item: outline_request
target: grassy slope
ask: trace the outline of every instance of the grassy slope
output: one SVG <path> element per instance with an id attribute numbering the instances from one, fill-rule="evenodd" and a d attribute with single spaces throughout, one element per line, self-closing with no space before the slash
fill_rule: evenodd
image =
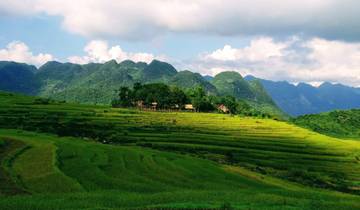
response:
<path id="1" fill-rule="evenodd" d="M 37 134 L 19 133 L 2 130 L 0 134 L 23 140 L 32 146 L 31 150 L 16 158 L 12 168 L 24 181 L 23 187 L 33 193 L 41 193 L 33 197 L 18 197 L 3 199 L 0 203 L 4 210 L 7 204 L 10 209 L 20 201 L 30 206 L 42 206 L 41 199 L 52 198 L 45 205 L 78 208 L 86 206 L 133 206 L 150 204 L 191 205 L 205 206 L 212 203 L 216 206 L 227 200 L 240 207 L 276 209 L 283 205 L 289 208 L 308 208 L 319 205 L 325 208 L 335 207 L 333 200 L 344 196 L 343 202 L 337 205 L 350 209 L 359 208 L 358 198 L 336 193 L 325 193 L 305 187 L 300 188 L 286 182 L 269 177 L 269 175 L 291 180 L 308 185 L 358 193 L 360 183 L 359 142 L 341 140 L 320 135 L 284 122 L 269 120 L 233 117 L 217 114 L 172 113 L 139 112 L 135 110 L 115 109 L 105 107 L 64 104 L 34 105 L 30 97 L 2 95 L 0 107 L 0 127 L 15 128 L 93 138 L 97 140 L 123 144 L 114 146 L 104 145 L 73 139 L 63 139 Z M 58 198 L 43 194 L 41 192 L 70 192 L 77 192 Z M 22 167 L 30 159 L 34 159 L 33 167 Z M 36 167 L 36 162 L 46 161 L 45 167 Z M 171 153 L 169 151 L 191 155 L 192 157 Z M 47 157 L 39 158 L 31 157 L 42 154 Z M 157 152 L 147 147 L 168 152 Z M 47 171 L 33 172 L 37 168 Z M 259 175 L 244 168 L 264 174 Z M 220 164 L 225 164 L 229 165 L 223 168 Z M 64 204 L 62 198 L 70 203 Z M 214 161 L 201 160 L 197 157 Z M 65 181 L 66 185 L 57 184 Z M 261 177 L 267 177 L 265 182 Z M 50 180 L 48 185 L 44 180 Z M 290 188 L 284 189 L 288 184 Z"/>
<path id="2" fill-rule="evenodd" d="M 304 127 L 308 128 L 317 132 L 324 133 L 324 134 L 342 138 L 349 138 L 360 139 L 360 110 L 352 109 L 354 110 L 339 110 L 325 113 L 300 116 L 294 119 L 293 122 L 298 125 Z"/>
<path id="3" fill-rule="evenodd" d="M 48 135 L 12 130 L 0 130 L 0 139 L 4 138 L 22 141 L 31 147 L 27 151 L 19 155 L 14 161 L 13 169 L 22 172 L 18 175 L 22 181 L 24 187 L 28 192 L 38 192 L 31 196 L 26 195 L 9 197 L 0 197 L 0 209 L 108 209 L 125 207 L 130 208 L 149 206 L 186 207 L 206 207 L 211 208 L 220 207 L 223 203 L 230 202 L 233 207 L 263 209 L 316 209 L 321 208 L 354 209 L 360 207 L 358 197 L 339 193 L 311 189 L 267 176 L 258 174 L 239 167 L 231 166 L 223 166 L 214 162 L 195 158 L 185 155 L 163 152 L 131 146 L 117 146 L 107 145 L 70 138 L 60 138 Z M 43 147 L 57 147 L 57 153 L 50 152 Z M 38 184 L 34 185 L 34 179 L 41 180 Z M 24 162 L 24 157 L 33 160 Z M 36 162 L 44 167 L 35 166 Z M 29 162 L 34 167 L 29 167 Z M 337 199 L 341 199 L 340 203 Z"/>
<path id="4" fill-rule="evenodd" d="M 359 153 L 360 149 L 359 142 L 349 141 L 326 137 L 286 123 L 269 120 L 233 117 L 217 114 L 170 113 L 140 112 L 135 110 L 113 109 L 105 107 L 85 106 L 66 104 L 38 105 L 4 105 L 0 110 L 0 125 L 5 128 L 14 128 L 53 133 L 71 136 L 88 137 L 103 141 L 118 143 L 128 143 L 162 150 L 183 152 L 226 163 L 245 166 L 250 169 L 313 186 L 329 188 L 345 191 L 353 190 L 358 191 L 360 178 Z"/>
<path id="5" fill-rule="evenodd" d="M 18 180 L 14 177 L 12 177 L 14 173 L 10 169 L 12 165 L 14 159 L 18 153 L 18 151 L 20 151 L 26 148 L 26 145 L 20 141 L 12 140 L 11 140 L 7 138 L 2 138 L 4 139 L 0 139 L 0 161 L 1 159 L 0 166 L 0 181 L 1 185 L 0 190 L 0 195 L 13 195 L 25 193 L 25 191 L 16 185 Z"/>

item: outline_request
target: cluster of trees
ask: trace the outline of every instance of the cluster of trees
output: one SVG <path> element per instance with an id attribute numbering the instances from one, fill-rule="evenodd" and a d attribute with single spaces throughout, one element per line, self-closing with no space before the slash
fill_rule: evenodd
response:
<path id="1" fill-rule="evenodd" d="M 135 83 L 132 89 L 128 87 L 121 87 L 119 91 L 118 98 L 112 101 L 112 105 L 116 107 L 131 107 L 138 106 L 140 102 L 144 107 L 149 107 L 156 103 L 156 107 L 162 109 L 178 108 L 182 108 L 187 103 L 189 103 L 189 99 L 185 93 L 180 89 L 176 87 L 171 87 L 167 85 L 160 83 L 145 84 Z"/>
<path id="2" fill-rule="evenodd" d="M 191 104 L 196 111 L 201 112 L 210 112 L 219 111 L 218 107 L 223 104 L 230 114 L 240 114 L 250 116 L 262 116 L 263 114 L 256 111 L 244 100 L 237 100 L 232 96 L 226 96 L 222 97 L 214 95 L 208 95 L 202 87 L 198 87 L 186 90 L 186 91 L 174 86 L 169 86 L 162 83 L 155 83 L 147 84 L 135 83 L 132 89 L 131 88 L 124 86 L 119 89 L 118 98 L 112 101 L 112 107 L 136 107 L 140 105 L 146 107 L 152 107 L 156 102 L 156 109 L 184 109 L 186 104 Z"/>

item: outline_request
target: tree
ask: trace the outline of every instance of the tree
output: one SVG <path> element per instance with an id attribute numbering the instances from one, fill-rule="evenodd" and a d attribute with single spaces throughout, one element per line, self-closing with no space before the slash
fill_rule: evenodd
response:
<path id="1" fill-rule="evenodd" d="M 140 101 L 142 100 L 140 95 L 138 94 L 140 94 L 140 90 L 141 90 L 143 86 L 142 85 L 140 82 L 136 82 L 135 84 L 134 82 L 133 89 L 133 99 L 135 102 Z"/>
<path id="2" fill-rule="evenodd" d="M 250 116 L 254 113 L 251 113 L 255 111 L 254 110 L 253 111 L 251 107 L 246 101 L 242 100 L 239 100 L 237 103 L 237 113 L 239 114 L 250 115 Z"/>
<path id="3" fill-rule="evenodd" d="M 206 95 L 204 89 L 200 86 L 197 87 L 190 91 L 190 95 L 192 100 L 192 103 L 196 110 L 197 111 L 205 111 L 205 112 L 214 110 L 214 107 L 210 100 Z"/>
<path id="4" fill-rule="evenodd" d="M 133 89 L 135 93 L 136 91 L 142 88 L 142 84 L 140 82 L 136 82 L 135 84 L 134 82 Z"/>
<path id="5" fill-rule="evenodd" d="M 236 99 L 232 96 L 224 96 L 226 97 L 221 98 L 221 104 L 225 105 L 229 111 L 231 115 L 232 114 L 236 114 L 237 112 L 237 107 L 238 105 Z"/>
<path id="6" fill-rule="evenodd" d="M 172 106 L 176 106 L 176 105 L 180 108 L 182 108 L 189 100 L 187 96 L 184 92 L 184 91 L 177 87 L 172 87 L 171 90 L 171 94 L 170 98 L 171 104 Z"/>
<path id="7" fill-rule="evenodd" d="M 171 92 L 169 86 L 166 85 L 161 83 L 154 83 L 150 84 L 143 85 L 135 92 L 137 99 L 143 101 L 145 105 L 150 106 L 154 102 L 156 102 L 158 108 L 169 108 L 171 105 L 171 99 L 170 101 Z"/>
<path id="8" fill-rule="evenodd" d="M 121 87 L 119 91 L 119 105 L 123 107 L 128 107 L 132 106 L 132 91 L 127 87 Z"/>

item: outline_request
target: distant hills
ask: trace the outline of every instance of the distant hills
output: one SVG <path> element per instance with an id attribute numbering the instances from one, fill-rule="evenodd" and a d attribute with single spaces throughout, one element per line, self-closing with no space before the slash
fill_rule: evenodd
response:
<path id="1" fill-rule="evenodd" d="M 295 85 L 289 83 L 285 81 L 279 82 L 270 81 L 270 80 L 259 79 L 252 76 L 246 76 L 244 80 L 251 81 L 259 81 L 278 106 L 287 113 L 293 116 L 297 116 L 307 114 L 326 112 L 333 110 L 341 110 L 345 109 L 360 108 L 360 89 L 346 86 L 339 84 L 333 84 L 326 82 L 318 87 L 314 87 L 308 84 L 302 83 Z"/>
<path id="2" fill-rule="evenodd" d="M 34 74 L 37 70 L 35 66 L 24 64 L 12 62 L 0 62 L 0 90 L 13 92 L 17 92 L 26 94 L 31 95 L 35 95 L 40 87 L 40 83 Z"/>
<path id="3" fill-rule="evenodd" d="M 114 59 L 103 64 L 93 63 L 82 65 L 70 63 L 63 63 L 52 61 L 45 64 L 38 69 L 34 66 L 15 62 L 0 61 L 0 90 L 35 95 L 72 102 L 87 103 L 99 103 L 108 104 L 115 96 L 120 86 L 132 86 L 135 82 L 148 83 L 159 82 L 180 87 L 185 90 L 200 86 L 209 94 L 222 96 L 231 95 L 247 102 L 258 109 L 281 113 L 279 107 L 285 112 L 292 116 L 329 111 L 336 109 L 343 109 L 360 108 L 360 89 L 339 85 L 325 83 L 318 88 L 302 83 L 296 86 L 286 82 L 277 82 L 260 79 L 250 76 L 242 77 L 238 72 L 222 72 L 214 77 L 201 75 L 187 70 L 178 72 L 171 64 L 155 60 L 149 64 L 142 62 L 135 62 L 128 60 L 118 63 Z"/>
<path id="4" fill-rule="evenodd" d="M 171 64 L 155 60 L 148 64 L 141 62 L 136 63 L 132 61 L 128 60 L 118 63 L 114 59 L 103 64 L 93 63 L 82 65 L 70 63 L 61 63 L 54 61 L 49 62 L 37 69 L 33 66 L 10 62 L 0 62 L 0 79 L 5 80 L 2 84 L 0 90 L 36 95 L 65 101 L 84 103 L 96 103 L 109 104 L 116 95 L 120 86 L 132 86 L 135 82 L 146 83 L 154 83 L 159 82 L 180 87 L 186 90 L 200 86 L 210 95 L 224 96 L 229 95 L 233 96 L 238 99 L 244 100 L 251 104 L 255 109 L 262 110 L 280 115 L 285 115 L 275 104 L 259 82 L 253 81 L 247 82 L 238 72 L 224 72 L 219 74 L 214 78 L 205 78 L 198 73 L 194 73 L 186 70 L 178 72 Z"/>
<path id="5" fill-rule="evenodd" d="M 330 112 L 323 113 L 317 114 L 312 114 L 300 116 L 292 120 L 296 124 L 300 126 L 305 127 L 317 132 L 332 136 L 343 138 L 350 138 L 359 139 L 360 135 L 360 109 L 353 109 L 351 110 L 338 110 Z"/>

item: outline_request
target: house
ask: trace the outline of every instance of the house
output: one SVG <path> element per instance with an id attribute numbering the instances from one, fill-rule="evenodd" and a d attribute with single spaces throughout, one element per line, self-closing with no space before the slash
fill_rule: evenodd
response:
<path id="1" fill-rule="evenodd" d="M 193 110 L 191 111 L 195 110 L 195 109 L 192 104 L 185 104 L 185 110 Z"/>
<path id="2" fill-rule="evenodd" d="M 141 100 L 136 102 L 136 106 L 139 108 L 143 108 L 144 106 L 144 102 Z"/>
<path id="3" fill-rule="evenodd" d="M 151 104 L 151 108 L 155 110 L 157 109 L 157 107 L 158 103 L 156 102 L 152 102 Z"/>
<path id="4" fill-rule="evenodd" d="M 219 111 L 224 113 L 228 113 L 231 111 L 223 104 L 221 104 L 217 107 Z"/>

